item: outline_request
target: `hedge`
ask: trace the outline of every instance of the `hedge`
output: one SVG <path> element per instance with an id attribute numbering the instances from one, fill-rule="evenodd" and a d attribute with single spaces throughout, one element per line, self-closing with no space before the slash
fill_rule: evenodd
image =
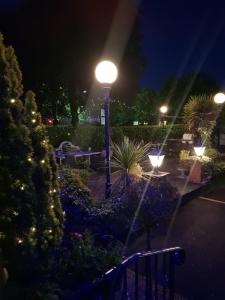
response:
<path id="1" fill-rule="evenodd" d="M 104 145 L 104 126 L 84 125 L 79 125 L 76 129 L 68 126 L 62 127 L 55 127 L 53 126 L 47 127 L 47 131 L 50 141 L 54 147 L 58 147 L 61 142 L 66 140 L 70 141 L 75 145 L 79 145 L 83 149 L 90 147 L 94 150 L 98 150 L 103 149 Z M 164 141 L 164 139 L 181 139 L 183 132 L 183 125 L 179 124 L 172 125 L 167 125 L 163 127 L 158 125 L 150 126 L 129 126 L 111 127 L 111 138 L 114 142 L 118 142 L 122 140 L 124 136 L 128 136 L 130 139 L 139 141 L 143 140 L 145 142 L 159 143 Z"/>

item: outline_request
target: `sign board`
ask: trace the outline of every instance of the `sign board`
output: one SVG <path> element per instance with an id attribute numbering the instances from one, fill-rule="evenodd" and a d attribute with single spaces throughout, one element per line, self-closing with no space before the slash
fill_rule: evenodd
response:
<path id="1" fill-rule="evenodd" d="M 105 125 L 105 110 L 103 109 L 101 109 L 101 125 Z"/>

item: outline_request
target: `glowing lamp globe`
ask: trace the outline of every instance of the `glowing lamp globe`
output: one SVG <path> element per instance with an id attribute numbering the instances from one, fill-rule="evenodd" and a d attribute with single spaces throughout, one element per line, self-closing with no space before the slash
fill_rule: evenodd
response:
<path id="1" fill-rule="evenodd" d="M 148 154 L 149 158 L 149 159 L 153 168 L 155 173 L 157 173 L 158 168 L 161 167 L 163 160 L 165 156 L 160 150 L 161 149 L 154 149 Z"/>
<path id="2" fill-rule="evenodd" d="M 225 94 L 221 93 L 217 93 L 214 97 L 214 102 L 217 104 L 223 104 L 225 101 Z"/>
<path id="3" fill-rule="evenodd" d="M 95 70 L 95 74 L 96 78 L 100 83 L 105 84 L 112 84 L 117 79 L 118 73 L 117 68 L 114 63 L 113 63 L 110 61 L 101 61 L 97 66 Z"/>
<path id="4" fill-rule="evenodd" d="M 164 105 L 160 107 L 160 112 L 164 114 L 167 113 L 168 109 L 168 107 Z"/>

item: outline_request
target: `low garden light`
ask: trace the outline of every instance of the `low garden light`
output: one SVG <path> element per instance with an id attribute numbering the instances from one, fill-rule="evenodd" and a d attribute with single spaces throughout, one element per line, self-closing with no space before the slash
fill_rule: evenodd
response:
<path id="1" fill-rule="evenodd" d="M 104 103 L 104 107 L 105 127 L 105 166 L 106 174 L 105 193 L 105 197 L 106 199 L 110 197 L 111 191 L 111 176 L 110 155 L 110 138 L 109 117 L 109 106 L 110 96 L 111 86 L 115 81 L 117 78 L 118 73 L 117 68 L 113 62 L 109 61 L 101 61 L 97 66 L 95 70 L 95 76 L 99 83 L 101 83 Z"/>
<path id="2" fill-rule="evenodd" d="M 157 174 L 158 172 L 158 170 L 161 166 L 165 156 L 163 152 L 162 152 L 160 148 L 156 148 L 152 150 L 151 150 L 149 154 L 148 153 L 149 159 L 153 168 L 153 173 Z"/>
<path id="3" fill-rule="evenodd" d="M 195 140 L 194 145 L 194 149 L 195 153 L 198 158 L 202 158 L 204 154 L 205 150 L 205 146 L 203 144 L 202 140 L 199 138 Z"/>

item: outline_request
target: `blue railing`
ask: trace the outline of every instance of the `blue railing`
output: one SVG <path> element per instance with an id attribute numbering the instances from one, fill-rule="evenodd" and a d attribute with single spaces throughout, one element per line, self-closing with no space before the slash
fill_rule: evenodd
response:
<path id="1" fill-rule="evenodd" d="M 175 265 L 183 264 L 185 256 L 184 250 L 179 247 L 174 248 L 172 248 L 156 251 L 152 251 L 137 253 L 124 260 L 119 266 L 113 268 L 104 274 L 104 276 L 88 286 L 83 287 L 78 291 L 73 293 L 67 300 L 115 300 L 119 299 L 124 300 L 136 300 L 140 299 L 151 300 L 175 300 Z"/>

